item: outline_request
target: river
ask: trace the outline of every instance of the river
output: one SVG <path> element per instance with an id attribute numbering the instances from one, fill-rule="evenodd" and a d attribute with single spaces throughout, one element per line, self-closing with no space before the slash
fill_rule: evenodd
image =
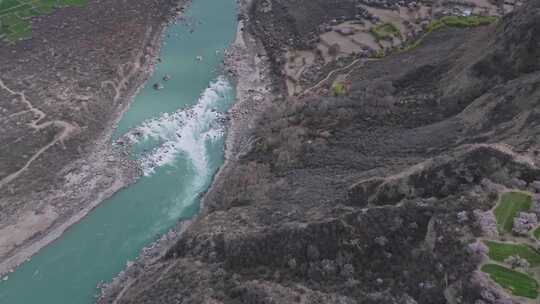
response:
<path id="1" fill-rule="evenodd" d="M 236 30 L 235 0 L 193 0 L 182 21 L 168 27 L 161 52 L 161 62 L 157 65 L 153 75 L 136 97 L 130 108 L 124 115 L 115 132 L 115 138 L 131 139 L 133 143 L 132 157 L 139 160 L 145 174 L 136 183 L 117 193 L 72 227 L 59 239 L 42 250 L 8 277 L 7 281 L 0 282 L 0 304 L 77 304 L 94 303 L 97 291 L 96 286 L 100 281 L 109 281 L 126 266 L 127 261 L 134 260 L 143 247 L 155 240 L 173 226 L 179 219 L 192 217 L 198 210 L 199 194 L 209 187 L 213 175 L 223 162 L 224 130 L 219 121 L 222 113 L 232 105 L 235 96 L 233 86 L 220 73 L 223 52 L 233 40 Z M 164 88 L 156 91 L 152 85 L 159 82 Z M 167 75 L 171 77 L 168 81 L 162 79 Z"/>

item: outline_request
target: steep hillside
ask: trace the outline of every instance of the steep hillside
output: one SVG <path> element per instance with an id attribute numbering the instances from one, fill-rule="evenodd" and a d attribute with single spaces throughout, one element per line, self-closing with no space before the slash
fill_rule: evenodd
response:
<path id="1" fill-rule="evenodd" d="M 261 115 L 249 149 L 238 155 L 221 180 L 205 195 L 205 212 L 190 225 L 165 256 L 144 269 L 117 299 L 116 303 L 474 303 L 525 303 L 526 299 L 512 297 L 478 270 L 485 257 L 470 245 L 486 234 L 482 215 L 495 206 L 499 194 L 509 188 L 535 192 L 535 181 L 540 181 L 539 111 L 540 107 L 540 1 L 529 1 L 524 8 L 493 25 L 469 29 L 445 28 L 428 35 L 419 47 L 406 52 L 397 52 L 382 59 L 361 61 L 344 75 L 347 90 L 341 94 L 311 94 L 276 99 L 268 111 Z M 256 19 L 259 24 L 251 29 L 256 37 L 260 28 L 275 26 L 270 20 Z M 285 43 L 273 40 L 272 49 Z"/>

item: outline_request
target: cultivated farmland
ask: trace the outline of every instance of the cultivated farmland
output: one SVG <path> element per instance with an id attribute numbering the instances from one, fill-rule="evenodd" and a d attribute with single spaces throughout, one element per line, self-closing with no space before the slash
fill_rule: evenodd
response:
<path id="1" fill-rule="evenodd" d="M 0 39 L 10 42 L 16 42 L 17 40 L 30 38 L 32 31 L 31 18 L 40 15 L 50 13 L 55 9 L 70 6 L 82 6 L 86 4 L 88 0 L 0 0 Z"/>

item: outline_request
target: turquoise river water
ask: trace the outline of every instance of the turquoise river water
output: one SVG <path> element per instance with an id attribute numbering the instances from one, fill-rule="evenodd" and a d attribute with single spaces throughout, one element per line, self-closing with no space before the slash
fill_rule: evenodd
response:
<path id="1" fill-rule="evenodd" d="M 152 77 L 146 84 L 120 122 L 115 135 L 133 143 L 132 157 L 139 161 L 145 174 L 134 184 L 117 193 L 72 227 L 59 239 L 42 250 L 28 262 L 22 265 L 4 281 L 0 282 L 0 304 L 78 304 L 93 303 L 97 292 L 96 285 L 101 281 L 109 281 L 125 267 L 127 261 L 134 260 L 142 248 L 164 233 L 180 219 L 192 217 L 198 210 L 198 195 L 210 186 L 212 177 L 223 161 L 223 128 L 218 122 L 222 112 L 226 111 L 234 102 L 234 89 L 227 79 L 220 75 L 220 64 L 223 58 L 223 52 L 232 41 L 236 31 L 235 0 L 194 0 L 184 15 L 186 20 L 168 27 L 161 53 L 162 62 L 158 64 Z M 153 83 L 161 82 L 165 88 L 159 91 L 153 89 Z M 172 77 L 167 81 L 162 80 L 165 75 Z"/>

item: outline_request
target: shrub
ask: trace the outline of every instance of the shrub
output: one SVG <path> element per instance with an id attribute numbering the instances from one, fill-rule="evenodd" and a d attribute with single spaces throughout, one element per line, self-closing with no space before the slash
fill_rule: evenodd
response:
<path id="1" fill-rule="evenodd" d="M 338 97 L 345 96 L 347 93 L 347 88 L 345 84 L 341 82 L 337 82 L 332 85 L 332 95 L 336 97 Z"/>
<path id="2" fill-rule="evenodd" d="M 371 32 L 377 41 L 382 40 L 390 40 L 394 37 L 401 37 L 401 35 L 400 31 L 396 26 L 391 23 L 385 23 L 371 28 Z"/>

